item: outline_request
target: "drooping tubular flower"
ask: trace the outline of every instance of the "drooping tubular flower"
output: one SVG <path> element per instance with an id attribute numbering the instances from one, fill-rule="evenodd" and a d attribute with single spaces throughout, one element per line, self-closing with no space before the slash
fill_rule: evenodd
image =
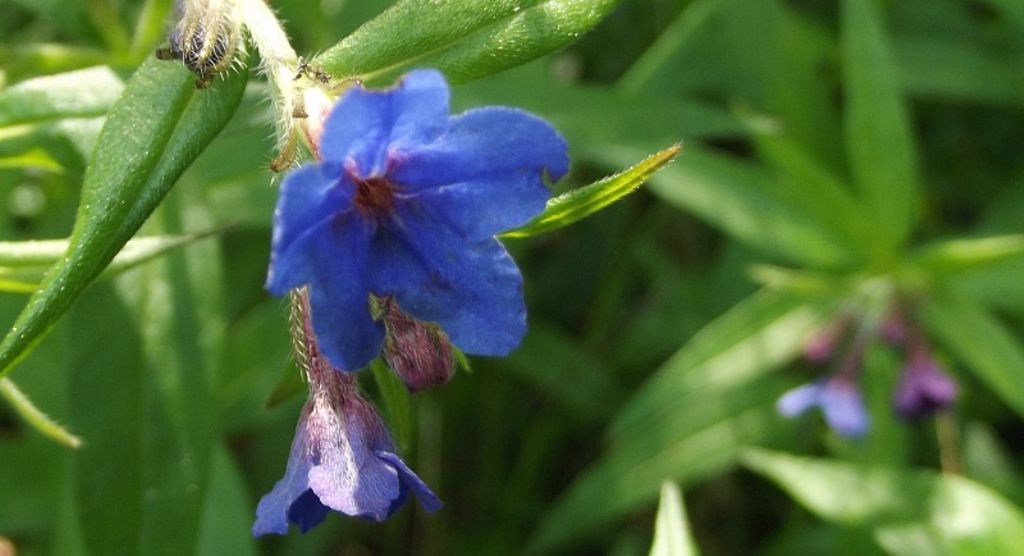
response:
<path id="1" fill-rule="evenodd" d="M 568 171 L 567 144 L 551 126 L 539 118 L 517 109 L 487 106 L 449 117 L 448 87 L 441 73 L 431 70 L 417 70 L 407 74 L 395 88 L 376 92 L 356 86 L 344 95 L 327 118 L 317 149 L 320 160 L 297 169 L 285 178 L 275 215 L 271 265 L 266 288 L 277 296 L 299 286 L 308 286 L 314 328 L 323 352 L 336 367 L 355 372 L 369 363 L 382 349 L 386 326 L 373 318 L 369 296 L 389 300 L 412 318 L 440 326 L 452 343 L 468 354 L 505 355 L 517 346 L 526 330 L 521 273 L 495 235 L 524 224 L 542 211 L 549 196 L 543 176 L 556 181 Z"/>
<path id="2" fill-rule="evenodd" d="M 373 405 L 360 395 L 354 375 L 338 371 L 319 353 L 315 338 L 306 321 L 303 350 L 310 392 L 297 426 L 284 478 L 260 501 L 252 531 L 257 537 L 269 533 L 286 534 L 291 522 L 305 532 L 320 523 L 331 510 L 376 521 L 384 520 L 397 510 L 412 492 L 426 511 L 440 509 L 441 503 L 430 489 L 399 457 L 387 429 Z"/>

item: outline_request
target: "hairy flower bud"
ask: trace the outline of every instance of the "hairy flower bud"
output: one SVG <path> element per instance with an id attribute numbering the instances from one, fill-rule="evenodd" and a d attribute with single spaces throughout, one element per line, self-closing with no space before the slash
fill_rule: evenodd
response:
<path id="1" fill-rule="evenodd" d="M 159 59 L 179 59 L 197 76 L 196 88 L 206 88 L 215 76 L 229 69 L 236 59 L 241 41 L 241 25 L 235 13 L 233 0 L 185 0 L 177 5 L 181 16 L 169 38 L 170 45 L 168 49 L 159 49 L 156 54 Z"/>
<path id="2" fill-rule="evenodd" d="M 387 334 L 383 352 L 384 357 L 392 371 L 399 377 L 411 392 L 441 385 L 449 381 L 454 371 L 454 360 L 451 346 L 446 335 L 437 326 L 419 321 L 400 310 L 394 300 L 388 299 L 384 304 L 384 312 L 383 316 Z"/>

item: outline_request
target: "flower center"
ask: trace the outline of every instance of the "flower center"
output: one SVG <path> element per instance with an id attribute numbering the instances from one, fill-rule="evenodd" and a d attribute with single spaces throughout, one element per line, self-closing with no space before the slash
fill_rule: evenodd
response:
<path id="1" fill-rule="evenodd" d="M 365 216 L 379 217 L 390 212 L 393 206 L 394 186 L 385 177 L 372 177 L 367 179 L 355 178 L 356 190 L 354 202 L 357 209 Z"/>

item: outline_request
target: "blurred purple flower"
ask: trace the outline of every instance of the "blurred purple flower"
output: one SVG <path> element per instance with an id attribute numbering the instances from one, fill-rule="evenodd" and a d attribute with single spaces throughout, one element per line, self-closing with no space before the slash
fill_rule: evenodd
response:
<path id="1" fill-rule="evenodd" d="M 820 407 L 830 428 L 840 435 L 853 438 L 863 436 L 867 431 L 869 424 L 869 418 L 857 385 L 853 380 L 839 374 L 830 378 L 801 386 L 787 392 L 779 399 L 776 406 L 779 413 L 787 417 L 794 417 L 804 413 L 814 407 Z"/>
<path id="2" fill-rule="evenodd" d="M 297 426 L 285 475 L 259 503 L 252 531 L 255 536 L 287 533 L 290 521 L 305 532 L 319 524 L 330 510 L 377 521 L 383 521 L 402 505 L 411 490 L 428 512 L 440 509 L 441 503 L 430 489 L 398 456 L 389 434 L 374 407 L 358 393 L 354 377 L 314 362 L 310 377 L 311 393 Z"/>
<path id="3" fill-rule="evenodd" d="M 309 287 L 313 327 L 329 360 L 342 369 L 357 371 L 381 352 L 385 327 L 371 316 L 368 297 L 392 298 L 411 318 L 440 325 L 452 342 L 468 354 L 505 355 L 518 345 L 527 328 L 520 271 L 495 235 L 524 224 L 543 210 L 550 193 L 542 180 L 545 173 L 557 181 L 568 169 L 566 142 L 547 122 L 520 110 L 498 107 L 479 108 L 449 117 L 448 86 L 440 72 L 419 69 L 406 75 L 395 88 L 378 92 L 355 87 L 345 94 L 326 120 L 318 149 L 322 161 L 299 168 L 285 178 L 276 210 L 268 288 L 275 296 L 304 285 Z"/>
<path id="4" fill-rule="evenodd" d="M 925 351 L 912 353 L 909 357 L 894 395 L 894 405 L 898 414 L 905 419 L 913 419 L 933 414 L 948 407 L 955 401 L 957 394 L 957 386 L 952 377 L 938 366 L 932 357 Z"/>

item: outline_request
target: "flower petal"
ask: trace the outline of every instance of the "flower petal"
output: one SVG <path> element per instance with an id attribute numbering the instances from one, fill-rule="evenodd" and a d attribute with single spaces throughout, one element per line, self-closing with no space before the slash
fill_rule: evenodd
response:
<path id="1" fill-rule="evenodd" d="M 835 432 L 843 436 L 854 438 L 863 436 L 867 432 L 869 425 L 869 418 L 858 389 L 855 384 L 845 380 L 833 379 L 827 382 L 821 393 L 821 405 L 826 421 Z"/>
<path id="2" fill-rule="evenodd" d="M 316 334 L 320 350 L 335 367 L 348 372 L 359 371 L 380 353 L 384 337 L 384 326 L 372 319 L 369 309 L 369 293 L 364 277 L 368 256 L 368 227 L 373 227 L 352 211 L 324 222 L 304 235 L 280 260 L 271 275 L 270 291 L 276 294 L 279 290 L 308 284 L 313 329 Z"/>
<path id="3" fill-rule="evenodd" d="M 316 164 L 304 166 L 290 173 L 284 180 L 275 212 L 270 267 L 267 283 L 267 289 L 276 295 L 282 295 L 290 289 L 307 283 L 310 278 L 307 258 L 303 248 L 299 244 L 304 236 L 316 229 L 327 220 L 351 208 L 354 185 L 347 183 L 347 177 L 343 176 L 340 165 L 334 164 Z"/>
<path id="4" fill-rule="evenodd" d="M 442 507 L 442 503 L 426 484 L 415 472 L 410 469 L 400 457 L 393 453 L 386 451 L 375 451 L 376 456 L 391 465 L 395 468 L 403 485 L 411 490 L 426 511 L 431 512 L 438 510 Z"/>
<path id="5" fill-rule="evenodd" d="M 360 398 L 350 394 L 337 404 L 326 407 L 322 412 L 311 415 L 311 426 L 329 431 L 319 443 L 319 462 L 309 470 L 309 485 L 323 504 L 342 513 L 382 521 L 390 515 L 392 501 L 401 495 L 401 484 L 396 470 L 375 456 L 376 448 L 393 449 L 389 436 L 372 405 Z"/>
<path id="6" fill-rule="evenodd" d="M 519 109 L 493 106 L 472 109 L 450 118 L 448 131 L 428 144 L 395 152 L 394 165 L 389 173 L 395 182 L 414 188 L 433 187 L 466 181 L 500 179 L 511 173 L 530 173 L 539 174 L 546 170 L 554 181 L 559 179 L 568 171 L 567 143 L 554 128 L 541 118 Z"/>
<path id="7" fill-rule="evenodd" d="M 787 392 L 780 397 L 776 404 L 776 408 L 779 413 L 786 417 L 794 417 L 802 414 L 819 403 L 821 394 L 822 386 L 818 383 L 810 383 L 798 387 Z"/>
<path id="8" fill-rule="evenodd" d="M 438 323 L 453 343 L 465 352 L 480 355 L 506 355 L 519 344 L 526 330 L 526 313 L 522 290 L 522 277 L 515 263 L 501 244 L 493 238 L 470 243 L 428 211 L 398 208 L 397 220 L 383 224 L 373 239 L 370 284 L 371 291 L 380 295 L 393 295 L 401 309 L 419 320 Z"/>
<path id="9" fill-rule="evenodd" d="M 545 170 L 553 180 L 560 179 L 568 169 L 567 147 L 563 138 L 544 120 L 520 110 L 500 107 L 487 107 L 468 111 L 451 119 L 450 130 L 431 143 L 413 150 L 395 152 L 388 178 L 405 190 L 410 203 L 430 204 L 444 211 L 444 216 L 470 239 L 481 239 L 524 224 L 543 210 L 551 194 L 543 180 Z"/>
<path id="10" fill-rule="evenodd" d="M 268 533 L 287 534 L 289 521 L 295 522 L 306 530 L 314 526 L 322 520 L 326 510 L 321 513 L 303 497 L 309 490 L 308 474 L 311 464 L 308 454 L 309 441 L 307 425 L 311 407 L 307 402 L 297 426 L 284 477 L 276 483 L 271 492 L 262 497 L 256 511 L 257 517 L 252 529 L 253 536 L 261 536 Z"/>
<path id="11" fill-rule="evenodd" d="M 345 93 L 326 121 L 319 151 L 324 160 L 346 163 L 351 158 L 363 178 L 383 175 L 387 162 L 388 150 L 398 148 L 408 148 L 431 140 L 444 131 L 447 122 L 449 107 L 448 86 L 442 74 L 435 70 L 416 70 L 407 74 L 394 89 L 380 91 L 366 90 L 360 86 L 354 87 Z"/>

